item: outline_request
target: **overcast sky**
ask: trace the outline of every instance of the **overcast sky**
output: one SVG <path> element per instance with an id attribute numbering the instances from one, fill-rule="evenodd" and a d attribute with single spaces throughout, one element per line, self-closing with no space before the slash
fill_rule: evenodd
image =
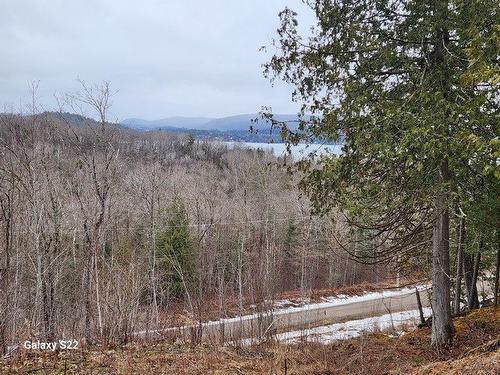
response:
<path id="1" fill-rule="evenodd" d="M 269 44 L 278 25 L 278 12 L 286 6 L 298 11 L 305 28 L 313 22 L 312 13 L 298 0 L 84 0 L 3 0 L 0 15 L 0 44 L 3 48 L 0 63 L 0 104 L 18 107 L 27 100 L 28 82 L 39 79 L 39 100 L 47 110 L 55 107 L 54 94 L 76 89 L 78 77 L 90 83 L 107 79 L 118 92 L 113 99 L 112 117 L 119 120 L 129 117 L 152 119 L 178 115 L 219 117 L 234 114 L 258 112 L 263 105 L 271 105 L 276 113 L 296 112 L 297 107 L 290 99 L 291 88 L 281 84 L 273 86 L 262 76 L 261 64 L 270 59 L 271 49 L 267 54 L 259 51 L 260 46 Z"/>

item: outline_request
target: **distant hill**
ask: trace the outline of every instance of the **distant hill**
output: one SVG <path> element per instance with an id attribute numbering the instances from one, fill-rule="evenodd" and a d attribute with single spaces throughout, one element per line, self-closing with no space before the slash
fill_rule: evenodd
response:
<path id="1" fill-rule="evenodd" d="M 234 130 L 247 130 L 251 127 L 264 130 L 265 129 L 269 130 L 270 126 L 269 122 L 263 119 L 257 114 L 244 114 L 242 115 L 238 115 L 214 119 L 204 125 L 205 129 L 215 129 L 223 131 Z M 289 126 L 294 129 L 298 126 L 296 123 L 298 119 L 297 115 L 287 114 L 279 114 L 274 116 L 276 120 L 289 122 Z M 257 119 L 256 123 L 251 121 Z"/>
<path id="2" fill-rule="evenodd" d="M 190 134 L 197 139 L 215 139 L 225 141 L 266 142 L 282 142 L 278 129 L 271 129 L 271 125 L 269 121 L 262 119 L 259 114 L 244 114 L 218 118 L 192 117 L 172 117 L 156 120 L 148 120 L 133 118 L 123 120 L 120 125 L 141 131 L 160 130 L 176 133 L 186 133 Z M 296 130 L 298 117 L 291 114 L 279 114 L 274 117 L 279 121 L 286 121 L 291 129 Z"/>
<path id="3" fill-rule="evenodd" d="M 243 114 L 213 119 L 201 117 L 173 117 L 157 120 L 147 120 L 135 118 L 126 119 L 121 122 L 121 125 L 140 130 L 146 130 L 161 129 L 168 130 L 172 128 L 193 130 L 230 131 L 248 131 L 251 127 L 260 130 L 270 130 L 270 124 L 262 119 L 258 114 Z M 293 122 L 297 120 L 297 115 L 287 114 L 282 115 L 275 115 L 275 118 L 280 121 L 290 121 L 291 128 L 296 128 L 296 124 Z M 256 123 L 251 121 L 258 118 Z"/>
<path id="4" fill-rule="evenodd" d="M 169 128 L 199 129 L 203 128 L 203 125 L 211 121 L 211 118 L 197 117 L 171 117 L 157 120 L 147 120 L 136 118 L 132 118 L 121 121 L 121 125 L 139 130 L 149 130 Z"/>
<path id="5" fill-rule="evenodd" d="M 157 130 L 180 134 L 188 134 L 199 140 L 209 140 L 264 143 L 283 143 L 280 133 L 280 129 L 271 129 L 271 125 L 268 121 L 264 120 L 257 114 L 243 114 L 219 118 L 191 117 L 172 117 L 156 120 L 147 120 L 136 118 L 132 118 L 124 120 L 119 123 L 110 123 L 109 125 L 122 127 L 137 131 L 150 131 Z M 44 112 L 43 115 L 56 121 L 60 121 L 77 126 L 90 125 L 96 127 L 99 123 L 93 119 L 76 114 L 66 112 L 62 113 L 56 112 Z M 296 130 L 298 125 L 298 119 L 296 115 L 287 114 L 275 115 L 276 120 L 287 122 L 290 129 Z"/>

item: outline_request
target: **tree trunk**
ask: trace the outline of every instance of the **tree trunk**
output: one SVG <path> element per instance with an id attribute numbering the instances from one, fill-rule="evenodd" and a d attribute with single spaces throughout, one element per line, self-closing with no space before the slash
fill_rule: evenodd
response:
<path id="1" fill-rule="evenodd" d="M 495 279 L 494 288 L 494 306 L 497 307 L 498 305 L 499 285 L 500 262 L 500 245 L 498 242 L 497 244 L 496 263 Z"/>
<path id="2" fill-rule="evenodd" d="M 94 274 L 95 280 L 94 285 L 95 283 L 96 302 L 97 318 L 99 333 L 101 340 L 103 337 L 103 333 L 102 312 L 100 299 L 99 282 L 99 276 L 98 263 L 97 248 L 94 248 Z"/>
<path id="3" fill-rule="evenodd" d="M 85 312 L 85 320 L 84 331 L 85 343 L 88 345 L 92 343 L 91 321 L 92 313 L 91 290 L 91 285 L 93 277 L 93 255 L 89 247 L 88 250 L 86 262 L 86 266 L 84 269 L 84 284 Z"/>
<path id="4" fill-rule="evenodd" d="M 237 271 L 238 285 L 238 304 L 240 312 L 244 311 L 243 310 L 243 282 L 242 278 L 243 266 L 243 262 L 244 240 L 245 242 L 244 236 L 241 240 L 241 249 L 238 253 L 238 259 L 237 257 L 238 267 Z"/>
<path id="5" fill-rule="evenodd" d="M 154 200 L 155 202 L 155 189 L 152 187 L 151 196 L 150 210 L 151 230 L 152 253 L 151 276 L 152 302 L 155 319 L 155 327 L 157 327 L 159 322 L 158 297 L 157 294 L 157 289 L 156 260 L 157 256 L 156 251 L 157 243 L 156 236 L 155 213 Z"/>
<path id="6" fill-rule="evenodd" d="M 54 292 L 53 277 L 52 272 L 48 272 L 46 278 L 48 279 L 44 281 L 42 285 L 43 305 L 43 316 L 45 333 L 45 337 L 48 342 L 54 341 L 55 337 L 55 332 L 54 309 Z"/>
<path id="7" fill-rule="evenodd" d="M 472 277 L 472 283 L 473 287 L 471 290 L 472 295 L 469 296 L 469 310 L 479 308 L 479 304 L 477 288 L 477 281 L 479 270 L 481 257 L 481 253 L 484 242 L 484 236 L 485 235 L 481 234 L 478 249 L 478 251 L 475 256 Z"/>
<path id="8" fill-rule="evenodd" d="M 425 324 L 425 319 L 423 311 L 420 295 L 417 287 L 416 289 L 416 295 L 417 301 L 420 317 L 421 324 Z"/>
<path id="9" fill-rule="evenodd" d="M 467 299 L 467 305 L 475 308 L 479 306 L 478 296 L 477 289 L 477 285 L 473 281 L 473 265 L 474 261 L 471 255 L 464 251 L 463 254 L 463 271 L 465 283 Z"/>
<path id="10" fill-rule="evenodd" d="M 435 215 L 433 224 L 432 251 L 433 256 L 432 261 L 432 283 L 433 287 L 432 296 L 432 308 L 433 312 L 432 331 L 431 343 L 435 346 L 440 346 L 451 345 L 453 337 L 453 325 L 451 317 L 450 298 L 449 257 L 449 217 L 446 199 L 446 194 L 440 192 L 436 199 Z M 444 162 L 440 172 L 440 182 L 442 183 L 447 180 L 447 166 Z"/>
<path id="11" fill-rule="evenodd" d="M 9 329 L 11 325 L 11 316 L 13 310 L 11 304 L 10 271 L 11 266 L 10 262 L 11 258 L 12 242 L 12 226 L 13 208 L 11 195 L 9 190 L 9 194 L 5 194 L 5 199 L 0 199 L 0 217 L 5 224 L 4 228 L 5 260 L 4 266 L 0 270 L 0 296 L 3 300 L 3 304 L 0 304 L 0 312 L 4 313 L 0 320 L 0 354 L 4 354 L 7 349 L 8 341 L 10 340 Z M 12 182 L 10 186 L 14 186 Z"/>
<path id="12" fill-rule="evenodd" d="M 456 267 L 455 291 L 454 302 L 454 313 L 457 314 L 460 312 L 460 305 L 461 287 L 462 277 L 463 249 L 465 230 L 465 219 L 463 215 L 461 215 L 458 228 L 457 254 Z"/>

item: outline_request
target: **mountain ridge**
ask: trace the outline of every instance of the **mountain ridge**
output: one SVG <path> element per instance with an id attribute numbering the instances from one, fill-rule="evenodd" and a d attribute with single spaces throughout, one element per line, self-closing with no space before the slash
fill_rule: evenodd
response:
<path id="1" fill-rule="evenodd" d="M 271 126 L 270 122 L 261 118 L 259 114 L 256 113 L 252 114 L 244 114 L 234 115 L 216 118 L 202 117 L 190 117 L 176 116 L 155 120 L 148 120 L 137 118 L 128 118 L 121 121 L 120 125 L 139 130 L 156 130 L 163 129 L 167 130 L 173 128 L 177 129 L 196 130 L 219 131 L 247 131 L 251 128 L 262 130 L 270 130 Z M 293 114 L 278 114 L 274 117 L 280 121 L 285 121 L 289 122 L 292 128 L 296 128 L 295 124 L 298 120 L 298 116 Z"/>

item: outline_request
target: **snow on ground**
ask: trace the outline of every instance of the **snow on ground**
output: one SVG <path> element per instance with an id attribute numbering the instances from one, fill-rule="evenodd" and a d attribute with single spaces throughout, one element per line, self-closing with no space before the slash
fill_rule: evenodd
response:
<path id="1" fill-rule="evenodd" d="M 357 296 L 349 296 L 341 295 L 334 297 L 323 298 L 325 302 L 315 303 L 307 303 L 301 306 L 292 306 L 276 309 L 272 312 L 273 316 L 285 315 L 292 312 L 303 311 L 348 304 L 353 303 L 387 298 L 415 293 L 415 287 L 420 291 L 428 290 L 432 287 L 429 285 L 417 285 L 419 286 L 404 288 L 387 290 L 380 292 L 372 292 Z M 225 318 L 215 321 L 209 321 L 203 325 L 211 325 L 260 318 L 264 313 L 256 313 L 252 314 L 230 318 Z M 278 307 L 281 303 L 282 306 L 288 303 L 294 304 L 288 300 L 281 300 L 274 303 L 278 302 Z"/>
<path id="2" fill-rule="evenodd" d="M 366 293 L 359 296 L 352 296 L 340 295 L 333 297 L 323 297 L 324 302 L 317 303 L 305 304 L 302 306 L 293 306 L 281 309 L 275 310 L 273 314 L 276 315 L 286 314 L 291 312 L 308 310 L 341 305 L 365 301 L 380 299 L 404 295 L 414 293 L 416 287 L 420 291 L 428 290 L 432 286 L 428 285 L 419 285 L 415 287 L 396 289 L 379 292 Z"/>
<path id="3" fill-rule="evenodd" d="M 323 344 L 328 344 L 335 341 L 348 339 L 358 337 L 367 333 L 387 331 L 400 335 L 404 333 L 403 327 L 415 326 L 419 323 L 420 317 L 419 310 L 410 310 L 367 318 L 338 323 L 307 329 L 286 332 L 277 334 L 273 337 L 276 341 L 290 344 L 302 342 L 315 342 Z M 232 342 L 228 345 L 234 345 L 238 344 L 244 346 L 259 344 L 262 340 L 255 338 L 248 338 L 237 342 Z M 423 308 L 424 317 L 426 318 L 432 315 L 431 308 Z"/>
<path id="4" fill-rule="evenodd" d="M 335 341 L 357 337 L 365 333 L 389 330 L 394 330 L 396 331 L 406 324 L 415 325 L 419 322 L 419 310 L 411 310 L 362 319 L 333 324 L 309 329 L 287 332 L 276 335 L 276 340 L 281 342 L 294 343 L 302 341 L 309 341 L 327 344 Z M 431 316 L 431 308 L 423 308 L 425 317 Z"/>
<path id="5" fill-rule="evenodd" d="M 431 285 L 418 285 L 411 287 L 387 290 L 379 292 L 372 292 L 357 296 L 352 296 L 340 295 L 333 297 L 323 297 L 324 302 L 316 303 L 307 303 L 311 301 L 304 301 L 303 305 L 287 300 L 281 300 L 275 301 L 275 307 L 272 312 L 257 313 L 229 318 L 224 318 L 219 320 L 202 323 L 203 326 L 211 326 L 249 320 L 258 319 L 267 314 L 271 314 L 274 316 L 286 315 L 292 312 L 312 310 L 321 308 L 330 307 L 360 302 L 387 298 L 415 293 L 415 287 L 420 291 L 424 291 L 430 289 Z M 150 331 L 142 331 L 134 333 L 138 335 L 160 333 L 168 331 L 172 331 L 184 328 L 190 328 L 186 326 Z M 281 308 L 278 306 L 287 306 Z"/>

